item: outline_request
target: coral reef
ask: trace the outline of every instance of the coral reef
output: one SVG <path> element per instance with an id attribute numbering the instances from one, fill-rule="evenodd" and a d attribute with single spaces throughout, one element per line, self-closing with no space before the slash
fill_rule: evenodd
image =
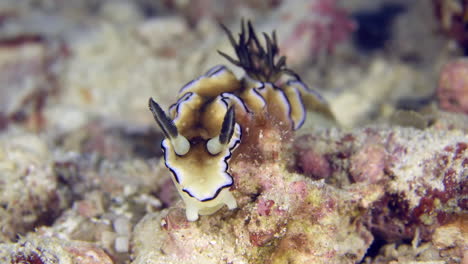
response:
<path id="1" fill-rule="evenodd" d="M 460 57 L 465 45 L 466 1 L 308 0 L 276 1 L 231 0 L 163 1 L 139 0 L 98 1 L 4 0 L 0 2 L 0 220 L 0 263 L 37 264 L 242 263 L 468 263 L 467 239 L 468 117 L 466 110 L 466 58 Z M 219 23 L 234 31 L 242 19 L 251 21 L 259 35 L 259 44 L 268 45 L 260 33 L 276 31 L 276 45 L 270 45 L 279 55 L 274 65 L 281 69 L 281 56 L 286 56 L 287 69 L 293 70 L 311 90 L 317 105 L 309 109 L 304 123 L 294 114 L 298 130 L 292 132 L 290 119 L 275 119 L 268 113 L 261 123 L 236 121 L 243 129 L 244 141 L 233 153 L 226 171 L 234 178 L 230 191 L 236 201 L 237 209 L 223 208 L 194 222 L 188 221 L 172 175 L 164 165 L 164 155 L 158 143 L 166 136 L 155 124 L 147 103 L 150 96 L 165 110 L 177 99 L 179 89 L 214 66 L 228 62 L 215 51 L 221 51 L 234 62 L 241 63 Z M 373 10 L 387 34 L 372 52 L 366 52 L 354 41 L 359 33 L 359 14 L 367 14 Z M 269 80 L 277 74 L 265 74 L 265 62 L 260 62 L 250 76 L 262 81 Z M 243 67 L 230 67 L 235 80 L 245 80 Z M 227 109 L 216 108 L 218 121 L 224 119 Z M 282 113 L 280 104 L 267 110 Z M 360 39 L 363 48 L 374 40 Z M 236 118 L 242 118 L 242 111 L 235 109 Z M 220 145 L 210 144 L 214 154 Z M 249 54 L 261 55 L 260 50 L 251 50 Z"/>
<path id="2" fill-rule="evenodd" d="M 466 149 L 467 136 L 462 133 L 432 130 L 422 131 L 410 128 L 391 129 L 373 127 L 347 133 L 331 130 L 297 139 L 296 145 L 303 151 L 309 148 L 314 149 L 314 155 L 299 155 L 297 166 L 302 172 L 304 163 L 317 163 L 317 156 L 327 161 L 326 170 L 313 170 L 322 181 L 312 181 L 306 176 L 285 171 L 280 164 L 284 158 L 273 145 L 283 144 L 279 138 L 271 134 L 257 147 L 267 157 L 262 162 L 250 165 L 249 160 L 231 160 L 231 172 L 234 177 L 235 187 L 233 192 L 239 204 L 239 209 L 234 212 L 224 210 L 217 215 L 201 218 L 199 223 L 190 223 L 185 220 L 180 209 L 174 208 L 146 217 L 136 228 L 134 241 L 136 257 L 134 263 L 171 263 L 181 261 L 200 263 L 208 259 L 216 259 L 218 263 L 287 263 L 342 263 L 357 262 L 363 259 L 367 250 L 375 239 L 390 241 L 412 240 L 419 233 L 419 238 L 427 242 L 437 229 L 466 216 L 465 199 L 463 188 L 467 183 L 466 165 L 468 161 Z M 458 253 L 464 250 L 462 243 L 457 246 Z M 450 256 L 440 256 L 441 260 L 450 260 Z M 312 158 L 305 162 L 306 157 Z"/>

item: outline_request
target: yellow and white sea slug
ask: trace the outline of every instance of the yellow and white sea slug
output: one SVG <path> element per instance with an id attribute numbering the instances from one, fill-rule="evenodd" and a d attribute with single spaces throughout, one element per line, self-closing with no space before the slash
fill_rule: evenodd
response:
<path id="1" fill-rule="evenodd" d="M 254 156 L 256 151 L 250 151 L 260 139 L 258 130 L 265 128 L 275 129 L 288 133 L 301 127 L 305 119 L 306 112 L 303 101 L 307 102 L 313 107 L 326 104 L 318 94 L 312 92 L 299 78 L 296 74 L 286 67 L 286 57 L 277 58 L 278 50 L 275 33 L 270 36 L 265 34 L 265 48 L 260 43 L 249 21 L 246 32 L 243 22 L 237 43 L 230 31 L 223 26 L 236 52 L 237 60 L 219 52 L 223 56 L 236 65 L 243 68 L 246 74 L 242 79 L 237 79 L 233 73 L 224 66 L 215 66 L 203 75 L 185 85 L 180 91 L 179 100 L 169 108 L 168 114 L 153 99 L 149 99 L 149 106 L 158 124 L 166 136 L 161 144 L 164 152 L 165 165 L 173 174 L 173 181 L 186 206 L 186 216 L 189 221 L 196 221 L 200 215 L 210 215 L 226 205 L 231 210 L 238 206 L 230 189 L 234 186 L 233 178 L 229 172 L 229 160 L 240 151 L 243 156 Z"/>

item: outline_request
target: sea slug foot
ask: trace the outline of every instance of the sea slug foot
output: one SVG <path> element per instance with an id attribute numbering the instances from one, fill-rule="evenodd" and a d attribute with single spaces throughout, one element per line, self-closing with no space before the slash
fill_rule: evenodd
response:
<path id="1" fill-rule="evenodd" d="M 229 192 L 226 194 L 225 203 L 230 211 L 231 210 L 232 210 L 237 208 L 237 204 L 236 200 L 232 194 L 232 193 Z"/>
<path id="2" fill-rule="evenodd" d="M 197 208 L 196 208 L 192 206 L 188 206 L 186 209 L 186 216 L 188 221 L 197 221 L 199 217 L 198 211 Z"/>

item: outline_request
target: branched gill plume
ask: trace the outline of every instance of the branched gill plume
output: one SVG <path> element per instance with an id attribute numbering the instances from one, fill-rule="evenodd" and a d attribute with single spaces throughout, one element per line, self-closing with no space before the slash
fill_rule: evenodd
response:
<path id="1" fill-rule="evenodd" d="M 247 75 L 248 75 L 253 79 L 263 82 L 268 82 L 275 83 L 280 77 L 282 72 L 297 79 L 299 79 L 296 73 L 286 67 L 286 57 L 282 56 L 277 59 L 279 52 L 275 30 L 271 34 L 271 36 L 263 32 L 266 47 L 262 46 L 250 21 L 247 21 L 247 30 L 246 32 L 244 20 L 242 22 L 238 42 L 235 39 L 232 33 L 225 25 L 221 24 L 221 26 L 228 36 L 229 40 L 235 51 L 237 58 L 237 60 L 221 51 L 217 52 L 232 63 L 244 69 Z"/>

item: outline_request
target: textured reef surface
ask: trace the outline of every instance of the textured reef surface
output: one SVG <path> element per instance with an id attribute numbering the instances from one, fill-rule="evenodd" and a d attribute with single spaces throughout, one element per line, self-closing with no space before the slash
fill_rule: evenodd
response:
<path id="1" fill-rule="evenodd" d="M 187 222 L 181 208 L 170 208 L 161 213 L 147 215 L 135 228 L 135 263 L 170 263 L 180 261 L 202 263 L 214 258 L 227 263 L 353 263 L 361 261 L 372 244 L 378 240 L 391 242 L 416 240 L 413 254 L 413 260 L 438 260 L 456 263 L 462 260 L 466 244 L 466 187 L 468 183 L 466 168 L 468 161 L 466 135 L 459 131 L 448 132 L 435 130 L 423 131 L 412 128 L 402 128 L 398 131 L 387 127 L 369 127 L 345 133 L 333 129 L 298 138 L 294 144 L 296 157 L 288 168 L 283 164 L 279 148 L 272 148 L 272 145 L 281 146 L 281 136 L 264 133 L 265 139 L 257 150 L 267 157 L 254 167 L 246 160 L 231 163 L 231 172 L 234 177 L 235 187 L 233 192 L 239 204 L 239 209 L 234 211 L 225 210 L 211 217 L 203 217 L 197 222 Z M 420 241 L 432 241 L 434 233 L 444 233 L 443 228 L 453 228 L 457 235 L 450 238 L 450 244 L 427 244 Z M 426 248 L 418 252 L 422 243 Z M 437 252 L 447 252 L 445 257 Z M 389 261 L 393 256 L 385 256 Z M 401 259 L 396 253 L 395 259 Z"/>
<path id="2" fill-rule="evenodd" d="M 107 1 L 0 0 L 0 262 L 15 264 L 53 264 L 288 263 L 443 264 L 468 263 L 468 34 L 468 2 L 463 0 L 428 1 L 380 0 L 281 0 Z M 250 21 L 259 38 L 253 41 L 248 23 L 243 35 L 238 29 L 241 20 Z"/>

